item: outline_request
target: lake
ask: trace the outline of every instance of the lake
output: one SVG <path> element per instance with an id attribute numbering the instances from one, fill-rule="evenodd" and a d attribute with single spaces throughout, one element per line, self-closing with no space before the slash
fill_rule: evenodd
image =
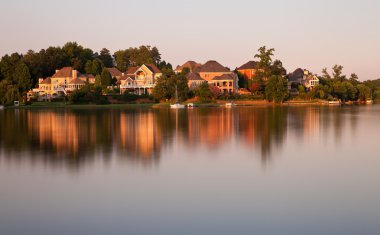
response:
<path id="1" fill-rule="evenodd" d="M 321 107 L 317 106 L 279 107 L 197 108 L 191 110 L 178 110 L 143 108 L 128 108 L 122 109 L 102 108 L 7 110 L 0 111 L 0 235 L 53 234 L 82 234 L 185 235 L 189 234 L 226 235 L 238 234 L 293 235 L 350 234 L 355 235 L 380 234 L 380 137 L 380 105 L 345 107 Z"/>

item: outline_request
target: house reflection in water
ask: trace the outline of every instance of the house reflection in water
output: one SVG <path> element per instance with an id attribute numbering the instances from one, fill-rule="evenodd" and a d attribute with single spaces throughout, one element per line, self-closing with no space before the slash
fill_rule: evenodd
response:
<path id="1" fill-rule="evenodd" d="M 157 124 L 156 117 L 153 112 L 144 112 L 136 114 L 132 114 L 123 112 L 120 115 L 120 127 L 119 129 L 120 143 L 118 147 L 120 151 L 125 152 L 128 158 L 134 160 L 140 160 L 145 163 L 155 159 L 159 158 L 160 152 L 160 148 L 162 144 L 162 137 L 160 129 Z"/>
<path id="2" fill-rule="evenodd" d="M 235 117 L 237 113 L 230 109 L 212 109 L 208 110 L 197 109 L 193 110 L 190 110 L 188 116 L 188 135 L 185 143 L 190 145 L 199 144 L 205 145 L 209 148 L 213 149 L 218 147 L 224 143 L 230 141 L 233 136 L 236 126 L 237 125 L 233 122 L 239 120 Z"/>
<path id="3" fill-rule="evenodd" d="M 164 148 L 169 151 L 174 144 L 181 151 L 191 151 L 201 147 L 211 151 L 220 151 L 226 144 L 237 143 L 239 148 L 251 151 L 253 157 L 258 156 L 264 164 L 272 159 L 272 149 L 281 147 L 289 131 L 302 138 L 308 138 L 319 134 L 321 114 L 328 116 L 322 119 L 332 118 L 336 120 L 336 112 L 313 107 L 296 108 L 284 107 L 240 107 L 235 109 L 217 108 L 199 108 L 174 112 L 168 109 L 154 109 L 142 108 L 119 110 L 121 109 L 68 109 L 46 110 L 10 110 L 0 113 L 0 147 L 6 152 L 19 154 L 21 157 L 52 162 L 67 162 L 79 166 L 100 157 L 104 161 L 110 161 L 115 155 L 118 160 L 147 165 L 157 163 L 161 156 Z M 34 154 L 23 154 L 24 150 Z M 205 153 L 204 157 L 213 156 Z"/>

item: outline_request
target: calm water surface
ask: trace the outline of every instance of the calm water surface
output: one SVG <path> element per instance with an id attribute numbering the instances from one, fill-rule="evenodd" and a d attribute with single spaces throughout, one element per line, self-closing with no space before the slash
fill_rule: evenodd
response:
<path id="1" fill-rule="evenodd" d="M 380 235 L 380 105 L 347 107 L 243 107 L 234 109 L 214 108 L 175 111 L 166 109 L 104 109 L 8 110 L 0 111 L 0 234 L 8 235 L 41 234 L 55 235 L 68 234 L 140 234 L 144 235 L 199 234 L 259 234 L 278 235 L 331 234 Z"/>

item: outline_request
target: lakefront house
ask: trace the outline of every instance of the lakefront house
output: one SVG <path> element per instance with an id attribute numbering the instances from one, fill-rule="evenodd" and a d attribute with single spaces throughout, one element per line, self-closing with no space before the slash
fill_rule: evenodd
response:
<path id="1" fill-rule="evenodd" d="M 299 86 L 297 85 L 302 85 L 306 87 L 308 90 L 312 90 L 317 86 L 319 85 L 319 79 L 316 75 L 305 69 L 297 68 L 294 72 L 287 75 L 289 89 L 296 88 Z"/>
<path id="2" fill-rule="evenodd" d="M 234 93 L 238 91 L 238 79 L 236 74 L 225 67 L 221 65 L 221 64 L 214 60 L 210 60 L 204 64 L 196 67 L 187 75 L 188 83 L 190 89 L 194 89 L 198 86 L 203 82 L 207 82 L 211 85 L 218 87 L 223 93 Z"/>
<path id="3" fill-rule="evenodd" d="M 44 79 L 40 78 L 38 85 L 38 89 L 37 91 L 40 96 L 50 96 L 66 94 L 74 90 L 82 88 L 87 82 L 91 84 L 95 83 L 95 79 L 93 75 L 89 74 L 82 74 L 77 71 L 71 67 L 64 67 L 63 69 L 57 70 L 53 76 Z"/>
<path id="4" fill-rule="evenodd" d="M 143 64 L 142 66 L 132 67 L 129 68 L 126 74 L 122 74 L 120 81 L 120 93 L 122 94 L 127 91 L 140 95 L 145 94 L 151 94 L 156 83 L 158 79 L 162 76 L 162 72 L 153 64 Z"/>

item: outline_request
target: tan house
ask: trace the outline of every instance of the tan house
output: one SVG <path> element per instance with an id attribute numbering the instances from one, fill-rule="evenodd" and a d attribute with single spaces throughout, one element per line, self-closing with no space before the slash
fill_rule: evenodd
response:
<path id="1" fill-rule="evenodd" d="M 203 65 L 194 61 L 188 61 L 181 66 L 177 66 L 176 70 L 175 68 L 175 73 L 177 73 L 177 74 L 182 72 L 184 68 L 188 68 L 190 72 L 192 72 L 197 68 Z"/>
<path id="2" fill-rule="evenodd" d="M 130 67 L 127 72 L 127 74 L 123 74 L 120 80 L 120 90 L 121 94 L 126 91 L 130 91 L 136 94 L 142 95 L 143 94 L 151 94 L 152 91 L 158 79 L 162 76 L 162 72 L 153 64 L 143 64 L 142 66 L 136 67 Z"/>
<path id="3" fill-rule="evenodd" d="M 303 82 L 303 84 L 308 90 L 312 90 L 317 86 L 319 85 L 319 79 L 317 75 L 313 74 L 307 70 L 305 70 L 305 78 Z"/>
<path id="4" fill-rule="evenodd" d="M 235 74 L 222 74 L 224 75 L 217 76 L 213 78 L 211 83 L 216 86 L 224 93 L 232 93 L 237 92 L 237 85 L 236 83 L 237 79 Z"/>
<path id="5" fill-rule="evenodd" d="M 56 73 L 51 77 L 44 79 L 39 79 L 39 90 L 38 88 L 39 95 L 59 95 L 63 93 L 65 94 L 68 92 L 78 89 L 82 87 L 87 83 L 91 84 L 95 83 L 95 79 L 93 75 L 87 74 L 82 74 L 70 67 L 65 67 L 59 70 L 56 70 Z"/>
<path id="6" fill-rule="evenodd" d="M 195 73 L 202 79 L 206 81 L 211 85 L 215 85 L 216 86 L 224 93 L 233 93 L 238 91 L 238 79 L 236 74 L 220 64 L 216 61 L 212 60 L 207 62 L 203 65 L 194 69 L 193 73 Z"/>

